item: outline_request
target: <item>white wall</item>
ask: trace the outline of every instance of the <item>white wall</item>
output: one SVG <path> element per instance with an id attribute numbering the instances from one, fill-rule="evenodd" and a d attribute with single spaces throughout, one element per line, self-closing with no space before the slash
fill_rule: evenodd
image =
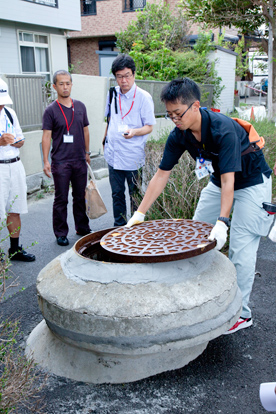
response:
<path id="1" fill-rule="evenodd" d="M 73 81 L 72 94 L 72 98 L 82 101 L 86 105 L 88 117 L 90 123 L 89 127 L 90 135 L 90 150 L 99 154 L 102 150 L 102 142 L 105 130 L 104 115 L 105 105 L 107 93 L 107 78 L 94 76 L 72 74 Z"/>
<path id="2" fill-rule="evenodd" d="M 67 44 L 67 40 L 65 36 L 63 36 L 51 34 L 50 37 L 50 49 L 51 63 L 51 67 L 52 73 L 53 73 L 58 70 L 63 69 L 68 70 L 68 65 Z"/>
<path id="3" fill-rule="evenodd" d="M 20 73 L 19 55 L 18 48 L 17 35 L 15 27 L 15 23 L 11 22 L 4 22 L 4 23 L 0 21 L 0 54 L 1 58 L 0 61 L 0 73 L 12 73 L 10 74 Z"/>
<path id="4" fill-rule="evenodd" d="M 14 21 L 34 24 L 37 25 L 66 29 L 67 30 L 81 30 L 80 0 L 58 0 L 58 8 L 51 7 L 44 5 L 26 1 L 18 0 L 1 0 L 0 18 L 4 20 Z"/>
<path id="5" fill-rule="evenodd" d="M 225 86 L 220 96 L 220 100 L 219 105 L 216 105 L 217 108 L 221 110 L 222 113 L 232 112 L 234 108 L 234 98 L 235 80 L 235 76 L 236 58 L 237 54 L 222 48 L 218 48 L 209 54 L 209 60 L 212 61 L 216 60 L 215 67 L 219 75 L 222 79 L 221 85 Z"/>
<path id="6" fill-rule="evenodd" d="M 3 21 L 0 20 L 0 56 L 4 58 L 0 58 L 0 74 L 16 74 L 21 73 L 20 56 L 17 34 L 19 30 L 44 34 L 49 35 L 49 51 L 51 71 L 52 75 L 56 70 L 63 69 L 68 69 L 67 42 L 66 37 L 61 30 L 47 27 L 13 22 Z"/>
<path id="7" fill-rule="evenodd" d="M 23 146 L 20 150 L 20 157 L 25 168 L 26 174 L 27 176 L 41 172 L 43 170 L 42 166 L 42 162 L 40 148 L 40 144 L 42 140 L 42 130 L 35 131 L 24 133 L 25 141 Z"/>

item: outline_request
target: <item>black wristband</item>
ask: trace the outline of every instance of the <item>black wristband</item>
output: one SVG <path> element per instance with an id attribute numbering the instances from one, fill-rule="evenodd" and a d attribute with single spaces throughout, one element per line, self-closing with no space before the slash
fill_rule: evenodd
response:
<path id="1" fill-rule="evenodd" d="M 230 227 L 231 221 L 229 218 L 223 217 L 218 217 L 217 221 L 218 220 L 223 222 L 229 227 Z"/>

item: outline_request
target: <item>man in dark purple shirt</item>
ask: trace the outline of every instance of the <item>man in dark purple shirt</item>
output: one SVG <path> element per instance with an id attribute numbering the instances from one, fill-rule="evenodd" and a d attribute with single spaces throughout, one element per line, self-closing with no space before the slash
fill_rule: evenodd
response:
<path id="1" fill-rule="evenodd" d="M 85 203 L 85 190 L 87 179 L 87 167 L 86 163 L 90 163 L 88 119 L 85 106 L 82 102 L 71 99 L 72 77 L 67 71 L 60 70 L 55 73 L 53 79 L 53 86 L 56 91 L 58 96 L 57 100 L 48 106 L 44 112 L 42 130 L 43 128 L 42 144 L 44 167 L 44 173 L 49 177 L 53 176 L 55 187 L 55 197 L 53 207 L 53 229 L 59 245 L 64 246 L 69 244 L 67 236 L 69 230 L 67 222 L 67 210 L 69 186 L 70 181 L 72 185 L 73 207 L 73 211 L 76 233 L 82 236 L 91 232 L 89 225 L 89 220 L 86 214 Z M 52 140 L 51 161 L 51 166 L 48 160 Z"/>

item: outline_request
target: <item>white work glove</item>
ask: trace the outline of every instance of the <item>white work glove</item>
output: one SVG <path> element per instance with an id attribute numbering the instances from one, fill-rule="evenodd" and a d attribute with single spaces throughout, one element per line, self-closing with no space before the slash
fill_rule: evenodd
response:
<path id="1" fill-rule="evenodd" d="M 220 250 L 221 250 L 224 245 L 225 244 L 227 239 L 227 235 L 228 227 L 224 222 L 217 220 L 217 221 L 211 232 L 209 238 L 208 236 L 208 240 L 212 241 L 216 239 L 217 243 L 215 249 Z"/>
<path id="2" fill-rule="evenodd" d="M 276 242 L 276 220 L 273 226 L 270 231 L 268 236 L 271 241 Z"/>
<path id="3" fill-rule="evenodd" d="M 126 227 L 130 228 L 131 227 L 134 225 L 139 224 L 143 222 L 144 222 L 145 214 L 141 213 L 140 211 L 136 211 L 130 219 L 126 225 Z"/>

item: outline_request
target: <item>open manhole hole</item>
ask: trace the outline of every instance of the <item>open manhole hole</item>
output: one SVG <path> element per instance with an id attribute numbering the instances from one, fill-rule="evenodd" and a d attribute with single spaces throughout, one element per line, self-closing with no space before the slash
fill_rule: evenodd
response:
<path id="1" fill-rule="evenodd" d="M 217 241 L 209 241 L 208 237 L 214 225 L 205 222 L 183 219 L 168 219 L 166 220 L 156 220 L 145 222 L 130 228 L 124 227 L 118 227 L 93 233 L 79 240 L 76 244 L 76 251 L 83 256 L 91 259 L 110 262 L 133 263 L 143 263 L 164 262 L 184 259 L 202 254 L 214 248 Z"/>

